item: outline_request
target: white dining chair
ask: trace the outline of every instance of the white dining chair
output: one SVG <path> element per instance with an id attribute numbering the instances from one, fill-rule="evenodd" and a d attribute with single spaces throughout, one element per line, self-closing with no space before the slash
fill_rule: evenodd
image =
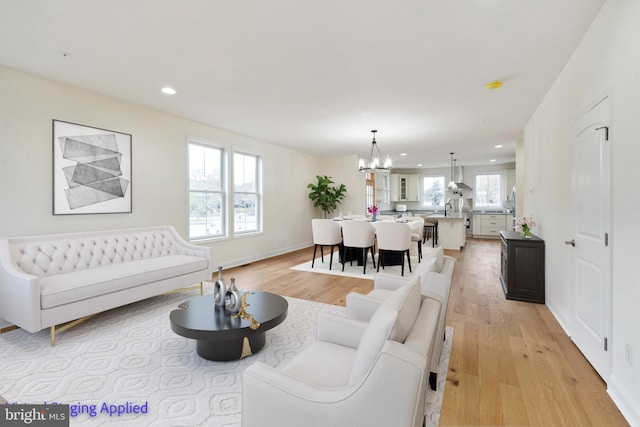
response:
<path id="1" fill-rule="evenodd" d="M 321 257 L 322 263 L 324 263 L 324 256 L 323 249 L 326 245 L 330 247 L 330 269 L 331 271 L 334 249 L 337 245 L 340 254 L 342 239 L 342 233 L 341 226 L 336 222 L 330 219 L 312 219 L 312 229 L 314 245 L 314 250 L 313 254 L 312 267 L 313 269 L 315 261 L 317 248 L 320 247 Z"/>
<path id="2" fill-rule="evenodd" d="M 342 271 L 344 271 L 344 265 L 348 257 L 351 266 L 353 261 L 352 253 L 352 249 L 358 249 L 362 252 L 363 272 L 366 275 L 367 254 L 370 249 L 374 268 L 376 268 L 375 253 L 375 238 L 376 232 L 374 227 L 368 221 L 342 221 L 343 246 L 344 245 L 342 260 Z"/>
<path id="3" fill-rule="evenodd" d="M 379 253 L 377 271 L 380 271 L 380 266 L 391 265 L 389 255 L 395 253 L 400 254 L 401 260 L 401 275 L 404 276 L 404 255 L 406 254 L 410 273 L 411 271 L 410 249 L 412 241 L 411 236 L 412 233 L 410 227 L 403 223 L 391 222 L 380 222 L 376 227 L 377 244 Z"/>

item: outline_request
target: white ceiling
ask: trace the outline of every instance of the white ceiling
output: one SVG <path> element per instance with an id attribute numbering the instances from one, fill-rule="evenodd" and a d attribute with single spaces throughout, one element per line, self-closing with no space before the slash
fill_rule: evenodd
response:
<path id="1" fill-rule="evenodd" d="M 509 162 L 515 160 L 515 141 L 522 138 L 522 129 L 583 36 L 605 0 L 225 0 L 0 0 L 0 64 L 266 141 L 322 156 L 369 154 L 372 129 L 377 129 L 378 146 L 393 158 L 395 167 L 429 167 L 448 166 L 452 150 L 459 166 Z M 484 84 L 498 79 L 504 83 L 500 90 L 487 90 Z M 168 84 L 179 92 L 173 96 L 161 94 L 160 89 Z"/>

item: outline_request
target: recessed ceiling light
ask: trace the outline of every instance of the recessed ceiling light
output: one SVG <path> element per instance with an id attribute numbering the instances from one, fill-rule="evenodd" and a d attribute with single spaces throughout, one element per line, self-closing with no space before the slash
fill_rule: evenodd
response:
<path id="1" fill-rule="evenodd" d="M 163 87 L 161 91 L 166 94 L 171 95 L 172 95 L 176 94 L 176 90 L 170 87 Z"/>
<path id="2" fill-rule="evenodd" d="M 399 155 L 403 156 L 407 156 L 407 153 L 402 153 Z"/>
<path id="3" fill-rule="evenodd" d="M 501 148 L 504 146 L 499 144 L 497 145 L 495 145 L 494 148 Z"/>
<path id="4" fill-rule="evenodd" d="M 418 162 L 417 167 L 421 167 L 424 165 L 420 163 L 419 164 Z"/>
<path id="5" fill-rule="evenodd" d="M 490 159 L 490 162 L 496 162 L 496 159 Z"/>

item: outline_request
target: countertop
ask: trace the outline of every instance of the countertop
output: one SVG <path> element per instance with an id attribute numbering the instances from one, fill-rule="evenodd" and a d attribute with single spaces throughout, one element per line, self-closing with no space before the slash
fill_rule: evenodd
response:
<path id="1" fill-rule="evenodd" d="M 513 213 L 503 212 L 482 211 L 472 211 L 474 212 L 470 212 L 474 215 L 513 215 Z"/>
<path id="2" fill-rule="evenodd" d="M 462 220 L 466 219 L 469 215 L 468 213 L 460 213 L 456 212 L 454 213 L 450 213 L 445 216 L 444 214 L 436 213 L 438 214 L 429 215 L 428 219 L 429 218 L 440 219 L 451 219 L 453 220 L 458 219 Z"/>

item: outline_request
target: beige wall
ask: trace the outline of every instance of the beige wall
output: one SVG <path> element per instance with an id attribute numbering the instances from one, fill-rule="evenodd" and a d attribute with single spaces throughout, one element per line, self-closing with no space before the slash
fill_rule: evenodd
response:
<path id="1" fill-rule="evenodd" d="M 613 296 L 612 307 L 613 316 L 612 345 L 612 375 L 606 379 L 609 392 L 632 425 L 640 425 L 640 327 L 640 312 L 637 305 L 640 300 L 640 285 L 637 271 L 638 245 L 635 220 L 640 206 L 635 195 L 640 177 L 640 170 L 637 165 L 640 158 L 639 128 L 640 100 L 640 24 L 640 3 L 636 0 L 608 0 L 597 17 L 578 48 L 526 127 L 524 137 L 524 180 L 518 184 L 524 197 L 524 211 L 535 216 L 539 226 L 533 231 L 546 240 L 546 281 L 547 303 L 570 335 L 574 310 L 574 298 L 571 248 L 562 242 L 571 239 L 573 230 L 571 189 L 572 137 L 572 122 L 576 115 L 606 92 L 611 98 L 612 200 L 612 223 L 611 228 Z M 632 364 L 626 362 L 625 352 L 628 345 L 633 349 Z"/>
<path id="2" fill-rule="evenodd" d="M 310 219 L 317 214 L 307 196 L 306 185 L 314 180 L 316 174 L 324 173 L 323 166 L 335 163 L 330 159 L 320 159 L 276 145 L 266 143 L 170 115 L 5 68 L 0 68 L 0 236 L 12 236 L 133 227 L 166 224 L 175 226 L 181 235 L 187 236 L 186 140 L 188 135 L 222 144 L 229 148 L 256 153 L 262 156 L 265 194 L 264 232 L 258 235 L 208 242 L 214 248 L 215 262 L 227 266 L 243 263 L 311 245 Z M 52 118 L 132 134 L 132 168 L 133 212 L 128 214 L 105 214 L 52 216 Z M 345 160 L 337 159 L 338 165 Z"/>

